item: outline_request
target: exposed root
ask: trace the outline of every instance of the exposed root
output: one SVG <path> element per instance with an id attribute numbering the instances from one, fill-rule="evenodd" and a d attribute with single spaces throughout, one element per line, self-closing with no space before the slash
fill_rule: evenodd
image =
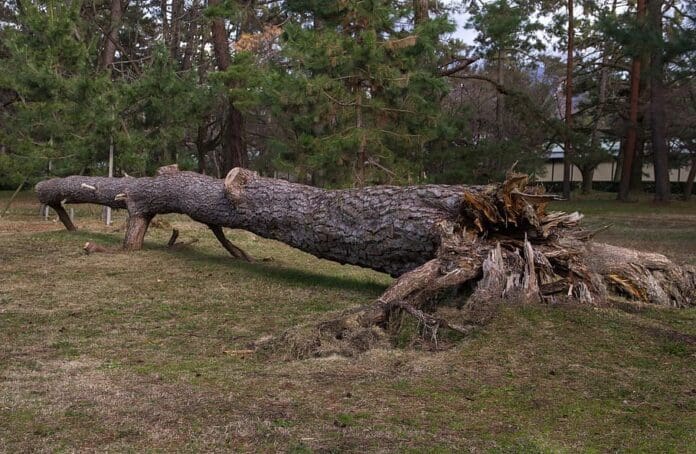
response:
<path id="1" fill-rule="evenodd" d="M 416 343 L 437 349 L 443 346 L 441 340 L 450 334 L 465 335 L 490 318 L 500 304 L 524 304 L 567 301 L 579 304 L 604 304 L 610 297 L 620 295 L 629 303 L 681 307 L 696 304 L 696 273 L 693 268 L 677 266 L 662 255 L 638 252 L 589 242 L 595 233 L 580 229 L 581 214 L 575 213 L 545 212 L 545 204 L 553 198 L 536 189 L 526 188 L 526 176 L 512 175 L 498 189 L 493 199 L 465 194 L 460 223 L 440 222 L 441 244 L 436 257 L 417 268 L 400 276 L 374 304 L 341 314 L 332 319 L 290 330 L 266 346 L 266 351 L 277 349 L 285 359 L 336 354 L 352 356 L 376 345 L 401 343 L 405 335 L 415 336 L 408 344 Z"/>
<path id="2" fill-rule="evenodd" d="M 414 307 L 410 304 L 400 301 L 389 305 L 388 311 L 400 310 L 413 317 L 420 324 L 417 326 L 422 327 L 421 334 L 429 336 L 436 349 L 438 345 L 438 332 L 442 329 L 448 329 L 463 335 L 469 334 L 474 327 L 472 324 L 463 325 L 457 324 L 445 318 L 438 317 L 423 311 Z"/>
<path id="3" fill-rule="evenodd" d="M 641 252 L 629 249 L 603 244 L 592 244 L 588 246 L 587 263 L 598 275 L 603 276 L 612 296 L 625 298 L 632 301 L 670 307 L 686 307 L 696 305 L 696 268 L 688 265 L 678 266 L 661 254 Z"/>

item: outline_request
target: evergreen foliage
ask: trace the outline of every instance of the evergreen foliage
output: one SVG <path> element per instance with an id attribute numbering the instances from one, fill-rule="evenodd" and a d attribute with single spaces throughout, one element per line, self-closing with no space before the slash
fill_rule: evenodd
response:
<path id="1" fill-rule="evenodd" d="M 420 183 L 483 183 L 500 179 L 514 163 L 521 171 L 539 171 L 550 148 L 571 137 L 576 165 L 585 176 L 609 156 L 605 145 L 623 143 L 628 130 L 629 70 L 634 55 L 644 59 L 641 112 L 652 106 L 650 80 L 663 81 L 665 108 L 679 111 L 667 117 L 663 135 L 671 150 L 669 166 L 687 164 L 696 123 L 691 105 L 696 59 L 696 10 L 689 2 L 679 1 L 663 5 L 662 28 L 636 21 L 635 4 L 623 5 L 611 0 L 589 0 L 577 5 L 574 120 L 572 132 L 563 122 L 564 59 L 558 57 L 566 45 L 566 1 L 490 0 L 465 5 L 459 12 L 448 3 L 414 0 L 292 0 L 269 2 L 180 0 L 123 2 L 116 18 L 110 2 L 7 1 L 0 10 L 0 187 L 14 187 L 21 181 L 75 173 L 106 175 L 109 147 L 114 146 L 116 174 L 149 175 L 159 166 L 177 162 L 181 167 L 222 176 L 229 161 L 230 140 L 238 140 L 251 167 L 267 175 L 277 174 L 327 187 Z M 474 39 L 470 47 L 453 37 L 453 15 L 466 12 Z M 650 116 L 640 117 L 640 148 L 651 158 Z M 115 30 L 113 64 L 101 64 L 110 29 Z M 226 52 L 229 60 L 220 67 L 217 51 Z M 213 37 L 213 22 L 225 36 Z M 659 56 L 661 65 L 648 64 Z"/>

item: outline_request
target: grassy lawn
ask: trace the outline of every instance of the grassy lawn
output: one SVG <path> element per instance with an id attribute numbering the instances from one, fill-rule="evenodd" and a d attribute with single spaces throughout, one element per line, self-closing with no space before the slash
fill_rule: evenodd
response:
<path id="1" fill-rule="evenodd" d="M 99 207 L 76 207 L 78 232 L 68 233 L 52 218 L 44 222 L 32 194 L 26 192 L 0 222 L 0 452 L 43 451 L 116 451 L 447 452 L 455 450 L 510 452 L 639 451 L 650 452 L 696 452 L 696 310 L 643 309 L 630 313 L 608 308 L 535 305 L 503 307 L 493 321 L 448 351 L 375 350 L 355 358 L 336 357 L 285 362 L 273 361 L 242 353 L 250 342 L 331 311 L 366 303 L 378 296 L 392 279 L 379 273 L 325 261 L 242 231 L 228 231 L 229 238 L 259 260 L 250 264 L 232 260 L 205 227 L 178 216 L 166 216 L 148 234 L 145 250 L 133 253 L 83 255 L 81 247 L 88 240 L 117 246 L 123 237 L 124 213 L 117 213 L 115 225 L 107 228 L 98 221 Z M 600 241 L 666 253 L 678 261 L 696 264 L 696 202 L 656 206 L 647 201 L 623 205 L 598 197 L 553 205 L 554 209 L 583 211 L 589 226 L 614 225 L 598 237 Z M 177 251 L 164 248 L 173 225 L 181 230 L 180 240 L 199 240 Z M 2 208 L 10 193 L 0 193 Z"/>

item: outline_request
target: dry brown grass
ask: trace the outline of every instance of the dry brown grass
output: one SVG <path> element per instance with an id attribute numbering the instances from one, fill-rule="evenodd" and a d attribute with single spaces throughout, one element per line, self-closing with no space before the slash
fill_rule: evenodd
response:
<path id="1" fill-rule="evenodd" d="M 380 294 L 391 279 L 375 272 L 323 261 L 241 231 L 230 232 L 232 239 L 255 257 L 273 259 L 249 264 L 230 259 L 205 228 L 175 215 L 166 217 L 168 224 L 150 231 L 144 252 L 84 255 L 80 249 L 87 239 L 114 246 L 120 244 L 121 213 L 115 227 L 105 228 L 96 218 L 98 209 L 79 208 L 77 223 L 81 231 L 72 234 L 38 218 L 38 206 L 26 195 L 0 226 L 0 452 L 135 451 L 447 452 L 454 450 L 524 452 L 553 451 L 696 451 L 696 371 L 696 311 L 642 309 L 632 314 L 610 308 L 547 306 L 504 306 L 488 325 L 446 351 L 432 352 L 407 349 L 377 349 L 353 358 L 335 356 L 297 361 L 280 361 L 237 352 L 247 349 L 249 343 L 333 311 L 368 302 Z M 652 242 L 638 241 L 642 246 L 690 251 L 694 248 L 692 234 L 681 222 L 690 222 L 692 214 L 677 211 Z M 200 238 L 196 244 L 174 251 L 164 247 L 172 226 L 181 229 L 181 240 Z"/>

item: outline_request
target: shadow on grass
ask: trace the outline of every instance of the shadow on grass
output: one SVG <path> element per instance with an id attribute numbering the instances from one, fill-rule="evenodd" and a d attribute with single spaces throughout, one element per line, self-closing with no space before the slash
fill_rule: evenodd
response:
<path id="1" fill-rule="evenodd" d="M 122 244 L 122 238 L 110 233 L 103 233 L 86 230 L 67 231 L 63 229 L 64 230 L 53 230 L 37 232 L 31 236 L 37 239 L 54 240 L 61 240 L 66 241 L 70 240 L 83 241 L 85 242 L 90 241 L 98 243 L 105 246 L 118 246 Z"/>
<path id="2" fill-rule="evenodd" d="M 247 273 L 261 276 L 265 278 L 281 281 L 298 286 L 314 286 L 326 288 L 359 291 L 377 296 L 385 290 L 386 286 L 377 282 L 344 276 L 337 276 L 318 273 L 295 268 L 291 268 L 271 262 L 256 261 L 251 263 L 238 260 L 228 256 L 220 255 L 215 255 L 195 249 L 187 249 L 170 251 L 162 245 L 147 244 L 148 249 L 152 249 L 169 252 L 193 263 L 209 265 L 230 267 Z"/>
<path id="3" fill-rule="evenodd" d="M 72 239 L 80 240 L 85 242 L 90 241 L 106 246 L 117 246 L 121 245 L 123 241 L 122 237 L 117 236 L 111 233 L 103 233 L 84 230 L 69 231 L 65 230 L 53 230 L 46 232 L 41 232 L 36 234 L 37 237 L 43 237 L 57 239 L 62 239 L 66 236 Z"/>
<path id="4" fill-rule="evenodd" d="M 277 263 L 259 261 L 250 263 L 241 261 L 228 256 L 208 253 L 194 248 L 176 249 L 172 250 L 161 244 L 150 241 L 145 241 L 145 251 L 149 250 L 169 253 L 192 263 L 229 268 L 298 286 L 314 286 L 326 288 L 359 291 L 377 296 L 383 292 L 386 286 L 377 282 L 350 277 L 324 274 L 295 268 L 289 268 Z M 79 230 L 74 232 L 60 231 L 54 231 L 38 234 L 42 236 L 58 238 L 68 234 L 70 238 L 86 242 L 92 241 L 105 246 L 118 246 L 123 242 L 120 235 Z"/>

